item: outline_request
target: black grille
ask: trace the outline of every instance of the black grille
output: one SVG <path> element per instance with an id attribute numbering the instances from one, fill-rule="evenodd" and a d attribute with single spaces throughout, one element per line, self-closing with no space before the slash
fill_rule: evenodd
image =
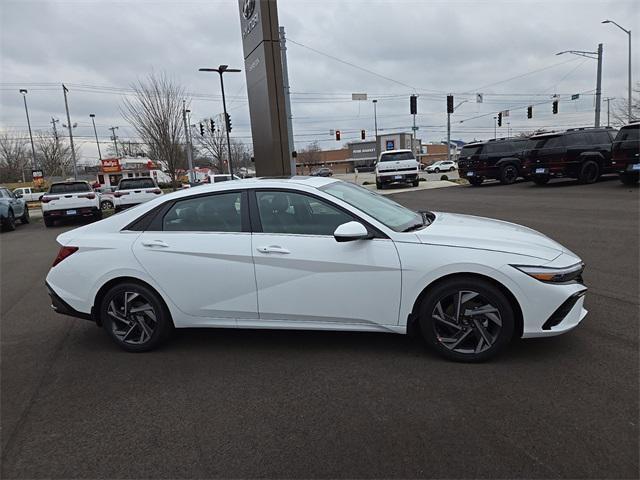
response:
<path id="1" fill-rule="evenodd" d="M 565 301 L 549 318 L 543 325 L 542 328 L 544 330 L 548 330 L 562 322 L 567 315 L 575 305 L 580 298 L 586 293 L 586 289 L 574 294 Z"/>

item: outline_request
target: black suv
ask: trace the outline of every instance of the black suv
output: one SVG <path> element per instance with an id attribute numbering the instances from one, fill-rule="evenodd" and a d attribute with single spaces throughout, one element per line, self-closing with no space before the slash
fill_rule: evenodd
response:
<path id="1" fill-rule="evenodd" d="M 612 168 L 619 173 L 620 180 L 626 185 L 632 185 L 638 182 L 640 177 L 640 122 L 635 122 L 621 128 L 615 138 L 612 150 Z"/>
<path id="2" fill-rule="evenodd" d="M 496 179 L 505 184 L 513 184 L 519 176 L 523 176 L 521 170 L 522 154 L 527 142 L 526 138 L 509 139 L 501 138 L 482 142 L 475 142 L 467 144 L 462 148 L 458 162 L 459 174 L 460 178 L 465 178 L 474 186 L 480 185 L 484 179 Z"/>
<path id="3" fill-rule="evenodd" d="M 539 134 L 531 137 L 524 153 L 523 173 L 531 178 L 538 185 L 546 184 L 551 177 L 562 177 L 577 178 L 580 183 L 588 184 L 596 182 L 601 174 L 612 172 L 611 158 L 612 142 L 617 131 L 609 127 L 597 128 L 587 127 L 571 129 L 564 132 L 558 132 Z"/>

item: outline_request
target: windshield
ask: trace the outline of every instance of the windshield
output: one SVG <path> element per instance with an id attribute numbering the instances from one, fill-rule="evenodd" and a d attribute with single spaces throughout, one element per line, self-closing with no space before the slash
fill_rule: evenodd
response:
<path id="1" fill-rule="evenodd" d="M 92 191 L 86 182 L 69 182 L 71 183 L 66 183 L 52 184 L 50 188 L 49 193 L 54 194 L 61 194 Z"/>
<path id="2" fill-rule="evenodd" d="M 477 145 L 475 146 L 464 146 L 461 151 L 460 156 L 464 157 L 474 155 L 480 153 L 481 150 L 483 145 Z"/>
<path id="3" fill-rule="evenodd" d="M 322 191 L 347 203 L 375 219 L 394 231 L 401 232 L 413 226 L 420 224 L 421 227 L 424 224 L 422 215 L 412 211 L 387 198 L 370 191 L 362 187 L 350 183 L 342 182 L 335 182 L 321 188 Z"/>
<path id="4" fill-rule="evenodd" d="M 381 159 L 380 157 L 380 162 L 398 161 L 405 160 L 415 160 L 413 153 L 409 152 L 400 152 L 398 153 L 394 153 L 382 154 Z"/>
<path id="5" fill-rule="evenodd" d="M 623 128 L 619 131 L 615 139 L 616 142 L 633 141 L 640 141 L 640 125 L 636 125 Z"/>
<path id="6" fill-rule="evenodd" d="M 136 178 L 134 179 L 124 179 L 120 181 L 118 188 L 119 190 L 132 189 L 153 188 L 157 188 L 152 178 Z"/>

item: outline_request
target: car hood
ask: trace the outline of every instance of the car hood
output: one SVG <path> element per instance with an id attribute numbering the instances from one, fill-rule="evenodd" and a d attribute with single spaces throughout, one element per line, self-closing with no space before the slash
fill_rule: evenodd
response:
<path id="1" fill-rule="evenodd" d="M 415 232 L 420 242 L 427 244 L 432 244 L 518 254 L 549 261 L 553 260 L 563 253 L 571 253 L 560 244 L 540 233 L 527 227 L 503 221 L 467 215 L 446 213 L 434 213 L 435 219 L 428 227 Z"/>

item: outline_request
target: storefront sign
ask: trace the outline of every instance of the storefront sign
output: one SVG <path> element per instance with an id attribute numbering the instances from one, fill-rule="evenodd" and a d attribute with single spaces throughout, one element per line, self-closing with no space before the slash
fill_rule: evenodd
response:
<path id="1" fill-rule="evenodd" d="M 105 159 L 101 160 L 102 171 L 105 173 L 117 173 L 123 171 L 120 164 L 119 159 L 115 158 L 113 159 Z"/>

